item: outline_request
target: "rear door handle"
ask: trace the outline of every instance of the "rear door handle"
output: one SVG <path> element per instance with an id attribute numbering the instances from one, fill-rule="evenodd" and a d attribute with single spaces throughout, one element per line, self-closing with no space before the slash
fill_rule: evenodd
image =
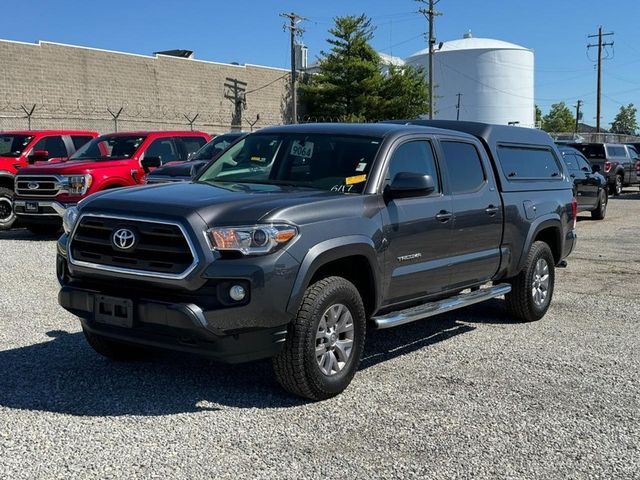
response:
<path id="1" fill-rule="evenodd" d="M 493 216 L 499 211 L 499 208 L 494 206 L 495 205 L 489 205 L 485 210 L 485 211 L 488 215 Z"/>
<path id="2" fill-rule="evenodd" d="M 444 210 L 442 210 L 436 215 L 436 219 L 441 222 L 444 223 L 448 222 L 452 217 L 452 213 Z"/>

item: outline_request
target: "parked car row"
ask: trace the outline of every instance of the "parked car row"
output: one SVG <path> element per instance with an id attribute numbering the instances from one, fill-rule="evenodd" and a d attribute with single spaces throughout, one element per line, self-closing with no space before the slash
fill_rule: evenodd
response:
<path id="1" fill-rule="evenodd" d="M 564 145 L 574 148 L 587 158 L 591 165 L 598 166 L 607 180 L 608 190 L 611 195 L 617 196 L 621 194 L 624 187 L 631 186 L 640 185 L 640 144 L 589 143 L 568 143 Z"/>
<path id="2" fill-rule="evenodd" d="M 114 133 L 100 136 L 94 131 L 45 130 L 39 131 L 14 131 L 0 133 L 0 230 L 10 229 L 17 222 L 37 234 L 50 233 L 61 229 L 64 212 L 91 194 L 110 189 L 164 181 L 187 180 L 200 168 L 221 152 L 231 143 L 246 134 L 238 131 L 216 136 L 213 141 L 207 133 L 188 131 L 147 131 Z M 187 165 L 180 165 L 187 160 L 194 160 Z"/>

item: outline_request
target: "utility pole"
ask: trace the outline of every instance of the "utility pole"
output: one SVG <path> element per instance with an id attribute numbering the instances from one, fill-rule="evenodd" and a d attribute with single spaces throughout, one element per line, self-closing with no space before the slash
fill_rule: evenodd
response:
<path id="1" fill-rule="evenodd" d="M 602 53 L 603 47 L 609 46 L 613 46 L 615 42 L 603 42 L 603 37 L 613 35 L 613 32 L 603 33 L 602 30 L 602 26 L 599 26 L 597 34 L 588 35 L 588 38 L 598 38 L 598 44 L 588 44 L 587 49 L 594 47 L 598 47 L 597 66 L 597 103 L 596 126 L 597 133 L 601 132 L 600 124 L 601 122 L 601 75 Z"/>
<path id="2" fill-rule="evenodd" d="M 434 33 L 434 17 L 442 14 L 435 11 L 434 7 L 441 0 L 417 0 L 419 3 L 428 4 L 428 9 L 421 8 L 417 11 L 423 14 L 428 20 L 428 46 L 429 56 L 428 60 L 429 64 L 428 67 L 429 111 L 429 119 L 433 119 L 434 104 L 433 85 L 433 57 L 435 40 Z"/>
<path id="3" fill-rule="evenodd" d="M 576 108 L 576 112 L 575 133 L 577 134 L 579 129 L 580 111 L 581 106 L 583 105 L 583 101 L 581 100 L 577 100 Z"/>
<path id="4" fill-rule="evenodd" d="M 295 39 L 296 35 L 300 36 L 304 31 L 303 27 L 298 26 L 298 23 L 307 19 L 292 12 L 290 13 L 281 13 L 280 16 L 289 19 L 289 24 L 284 24 L 283 29 L 289 29 L 290 33 L 291 67 L 291 117 L 291 123 L 297 123 L 297 102 L 296 79 L 296 59 L 295 48 L 296 44 Z"/>
<path id="5" fill-rule="evenodd" d="M 460 114 L 460 105 L 462 93 L 458 93 L 456 94 L 457 98 L 457 104 L 456 108 L 457 108 L 456 120 L 459 120 Z"/>

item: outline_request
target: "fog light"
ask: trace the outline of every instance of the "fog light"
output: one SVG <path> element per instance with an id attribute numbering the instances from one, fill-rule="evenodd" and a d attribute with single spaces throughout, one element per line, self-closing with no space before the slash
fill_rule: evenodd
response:
<path id="1" fill-rule="evenodd" d="M 246 295 L 246 293 L 245 288 L 240 285 L 235 285 L 230 288 L 229 293 L 230 297 L 235 301 L 240 301 L 244 299 Z"/>

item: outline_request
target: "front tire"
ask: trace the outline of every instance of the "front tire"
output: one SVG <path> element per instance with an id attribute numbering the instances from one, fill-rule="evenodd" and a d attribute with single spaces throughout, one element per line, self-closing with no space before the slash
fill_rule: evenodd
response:
<path id="1" fill-rule="evenodd" d="M 296 395 L 315 401 L 328 399 L 342 392 L 350 383 L 358 368 L 363 351 L 366 331 L 366 315 L 361 297 L 355 286 L 344 278 L 335 276 L 323 279 L 310 286 L 306 291 L 297 316 L 289 326 L 285 345 L 283 351 L 273 358 L 273 367 L 277 379 L 284 389 Z"/>
<path id="2" fill-rule="evenodd" d="M 547 311 L 550 305 L 554 289 L 555 273 L 555 262 L 550 248 L 545 242 L 537 241 L 532 244 L 523 269 L 518 275 L 510 280 L 512 291 L 504 296 L 509 313 L 525 323 L 541 319 Z"/>
<path id="3" fill-rule="evenodd" d="M 606 192 L 601 192 L 597 208 L 591 212 L 592 219 L 597 220 L 602 220 L 605 218 L 608 200 Z"/>
<path id="4" fill-rule="evenodd" d="M 14 192 L 8 188 L 0 187 L 0 231 L 7 230 L 11 229 L 14 224 L 16 220 L 16 216 L 13 210 L 13 198 Z"/>
<path id="5" fill-rule="evenodd" d="M 141 360 L 149 356 L 149 351 L 144 347 L 118 342 L 97 334 L 92 333 L 83 328 L 84 335 L 88 343 L 96 352 L 105 357 L 115 361 L 125 362 Z"/>

